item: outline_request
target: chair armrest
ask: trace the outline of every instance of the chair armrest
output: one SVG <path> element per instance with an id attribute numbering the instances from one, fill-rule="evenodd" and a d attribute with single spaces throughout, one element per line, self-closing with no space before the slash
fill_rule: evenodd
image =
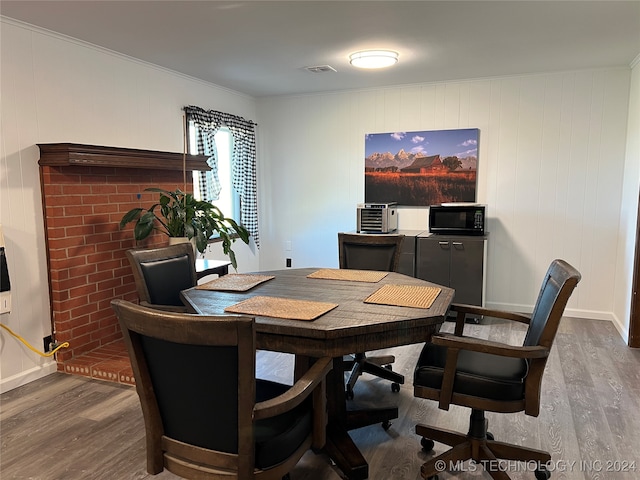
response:
<path id="1" fill-rule="evenodd" d="M 436 345 L 447 347 L 447 351 L 439 399 L 439 409 L 448 410 L 452 399 L 455 376 L 457 371 L 457 362 L 460 351 L 465 350 L 497 355 L 507 357 L 527 359 L 543 358 L 549 356 L 549 349 L 542 346 L 516 346 L 480 339 L 443 333 L 440 333 L 432 336 L 431 342 Z"/>
<path id="2" fill-rule="evenodd" d="M 456 320 L 455 333 L 456 335 L 461 336 L 464 330 L 466 315 L 469 314 L 480 315 L 510 320 L 528 324 L 530 323 L 530 317 L 526 315 L 518 313 L 500 310 L 493 310 L 478 306 L 465 304 L 459 304 L 453 303 L 450 307 L 450 312 L 457 312 Z"/>
<path id="3" fill-rule="evenodd" d="M 307 398 L 314 390 L 317 386 L 323 382 L 327 374 L 333 367 L 333 359 L 329 357 L 324 357 L 317 360 L 305 374 L 288 390 L 284 393 L 271 399 L 261 402 L 255 404 L 254 411 L 254 419 L 256 420 L 276 416 L 294 408 Z"/>
<path id="4" fill-rule="evenodd" d="M 524 314 L 500 310 L 495 310 L 477 306 L 474 305 L 460 304 L 453 303 L 450 308 L 451 311 L 455 311 L 460 313 L 481 315 L 517 321 L 522 323 L 529 324 L 530 322 L 530 317 Z"/>
<path id="5" fill-rule="evenodd" d="M 543 358 L 549 356 L 549 349 L 542 346 L 515 346 L 487 340 L 468 337 L 463 337 L 445 333 L 439 333 L 432 336 L 431 342 L 435 345 L 463 350 L 492 354 L 501 356 L 525 359 L 532 358 Z"/>

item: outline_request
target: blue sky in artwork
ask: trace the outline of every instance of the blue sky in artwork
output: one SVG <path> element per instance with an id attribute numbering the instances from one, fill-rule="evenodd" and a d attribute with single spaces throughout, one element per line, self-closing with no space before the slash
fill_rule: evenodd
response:
<path id="1" fill-rule="evenodd" d="M 375 153 L 384 153 L 389 152 L 395 155 L 402 149 L 409 153 L 427 156 L 439 154 L 443 158 L 456 155 L 460 158 L 472 156 L 477 158 L 478 139 L 479 129 L 457 129 L 451 130 L 403 132 L 369 134 L 365 134 L 365 158 Z"/>

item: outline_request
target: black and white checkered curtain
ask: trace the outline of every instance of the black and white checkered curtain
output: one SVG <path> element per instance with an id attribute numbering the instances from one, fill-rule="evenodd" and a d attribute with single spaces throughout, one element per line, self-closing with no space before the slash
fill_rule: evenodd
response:
<path id="1" fill-rule="evenodd" d="M 249 232 L 254 239 L 255 244 L 259 248 L 257 190 L 256 151 L 255 123 L 238 116 L 193 106 L 185 106 L 187 124 L 192 121 L 197 125 L 197 143 L 198 153 L 209 156 L 207 162 L 212 169 L 208 172 L 201 172 L 200 179 L 200 190 L 203 198 L 210 201 L 218 199 L 221 188 L 218 176 L 217 150 L 215 144 L 214 136 L 222 126 L 226 126 L 230 131 L 233 141 L 233 146 L 231 162 L 232 166 L 232 180 L 233 186 L 240 196 L 241 208 L 241 222 Z"/>
<path id="2" fill-rule="evenodd" d="M 221 189 L 218 173 L 218 164 L 217 149 L 215 141 L 215 136 L 223 124 L 220 119 L 213 119 L 213 121 L 207 122 L 200 115 L 200 118 L 191 118 L 187 113 L 187 120 L 188 126 L 192 121 L 195 126 L 196 135 L 197 153 L 208 157 L 207 162 L 212 170 L 199 172 L 199 190 L 202 199 L 208 201 L 214 201 L 218 200 Z"/>

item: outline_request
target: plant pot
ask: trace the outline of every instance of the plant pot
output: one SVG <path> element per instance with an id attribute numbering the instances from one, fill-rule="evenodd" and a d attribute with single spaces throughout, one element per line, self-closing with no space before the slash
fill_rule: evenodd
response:
<path id="1" fill-rule="evenodd" d="M 174 245 L 184 243 L 191 243 L 194 250 L 194 253 L 197 257 L 199 252 L 198 252 L 196 247 L 195 240 L 191 240 L 186 237 L 169 237 L 169 245 Z"/>

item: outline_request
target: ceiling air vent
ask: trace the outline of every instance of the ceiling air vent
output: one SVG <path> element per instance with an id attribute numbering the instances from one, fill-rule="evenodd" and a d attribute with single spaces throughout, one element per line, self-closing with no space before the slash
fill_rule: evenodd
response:
<path id="1" fill-rule="evenodd" d="M 305 67 L 305 71 L 306 70 L 312 73 L 323 73 L 332 72 L 336 72 L 338 71 L 329 65 L 321 65 L 319 66 L 311 66 Z"/>

